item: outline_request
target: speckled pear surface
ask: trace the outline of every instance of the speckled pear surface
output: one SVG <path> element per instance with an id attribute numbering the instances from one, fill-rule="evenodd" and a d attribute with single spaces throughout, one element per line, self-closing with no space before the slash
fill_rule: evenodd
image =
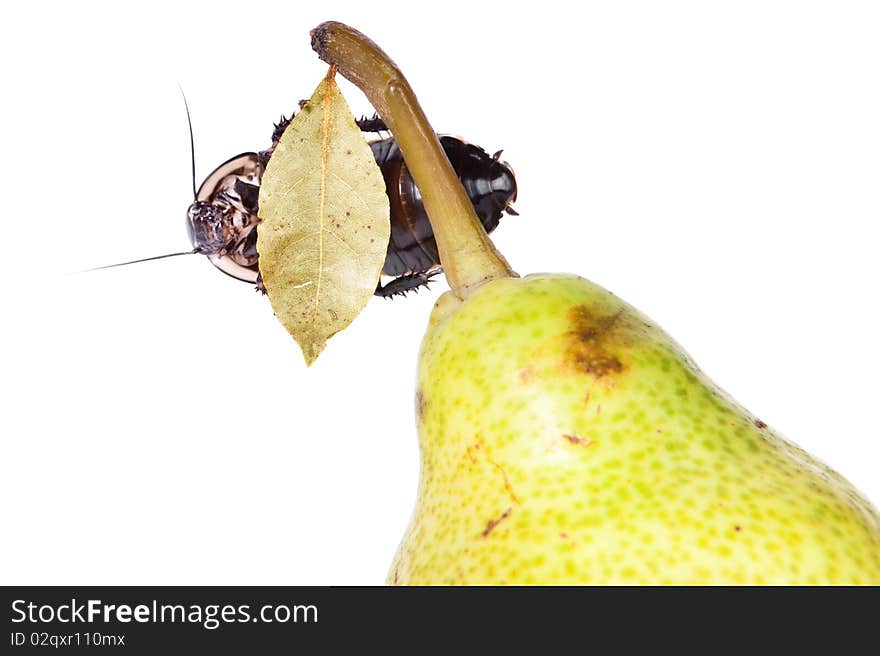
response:
<path id="1" fill-rule="evenodd" d="M 579 277 L 545 274 L 489 282 L 463 303 L 448 293 L 438 301 L 422 346 L 418 372 L 417 411 L 423 465 L 416 509 L 388 576 L 390 584 L 880 584 L 880 515 L 844 478 L 778 435 L 730 399 L 698 370 L 678 345 L 648 319 L 605 290 Z"/>

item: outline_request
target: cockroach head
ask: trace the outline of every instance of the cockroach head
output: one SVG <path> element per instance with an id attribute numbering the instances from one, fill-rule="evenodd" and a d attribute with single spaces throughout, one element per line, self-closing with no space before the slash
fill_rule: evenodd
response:
<path id="1" fill-rule="evenodd" d="M 234 234 L 231 234 L 231 223 L 226 216 L 227 210 L 205 201 L 197 200 L 190 205 L 187 211 L 187 226 L 190 240 L 196 252 L 207 255 L 219 254 L 234 239 Z"/>

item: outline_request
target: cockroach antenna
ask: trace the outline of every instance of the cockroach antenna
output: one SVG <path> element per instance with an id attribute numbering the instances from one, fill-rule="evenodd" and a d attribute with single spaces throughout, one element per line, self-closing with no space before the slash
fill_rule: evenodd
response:
<path id="1" fill-rule="evenodd" d="M 190 112 L 185 94 L 182 87 L 178 81 L 178 85 L 184 104 L 186 113 L 189 132 L 189 138 L 191 157 L 191 170 L 193 197 L 196 201 L 198 195 L 196 183 L 196 167 L 194 147 L 194 139 L 193 130 Z M 196 248 L 189 251 L 185 251 L 144 258 L 82 270 L 76 273 L 82 273 L 123 266 L 184 255 L 200 254 L 202 249 Z"/>
<path id="2" fill-rule="evenodd" d="M 82 273 L 104 269 L 111 268 L 144 262 L 178 256 L 197 254 L 199 250 L 189 250 L 191 251 L 186 251 L 167 254 L 145 258 L 133 260 L 125 262 L 101 266 L 80 271 L 77 273 Z"/>
<path id="3" fill-rule="evenodd" d="M 192 123 L 187 100 L 182 87 L 178 81 L 178 87 L 180 90 L 186 110 L 188 124 L 190 141 L 191 159 L 191 174 L 192 180 L 193 198 L 197 199 L 196 172 L 196 167 L 194 147 L 194 140 Z"/>

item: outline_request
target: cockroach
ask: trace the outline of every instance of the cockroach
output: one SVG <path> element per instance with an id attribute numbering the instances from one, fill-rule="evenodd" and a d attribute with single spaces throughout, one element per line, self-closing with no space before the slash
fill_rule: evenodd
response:
<path id="1" fill-rule="evenodd" d="M 291 118 L 282 118 L 272 133 L 272 145 L 264 151 L 242 153 L 217 166 L 196 191 L 195 184 L 195 162 L 191 120 L 190 125 L 194 201 L 187 210 L 187 226 L 193 250 L 159 257 L 167 257 L 189 253 L 205 255 L 218 269 L 237 279 L 256 284 L 258 289 L 263 290 L 258 268 L 259 256 L 256 249 L 259 185 L 266 165 Z M 384 178 L 389 199 L 391 234 L 382 273 L 394 279 L 384 285 L 379 283 L 374 294 L 387 298 L 425 286 L 441 270 L 437 246 L 419 191 L 406 166 L 399 148 L 392 136 L 371 141 L 370 146 Z M 503 213 L 517 214 L 511 206 L 517 196 L 517 185 L 512 168 L 500 158 L 501 150 L 491 156 L 481 148 L 450 135 L 439 135 L 440 143 L 464 187 L 486 231 L 495 230 Z M 358 119 L 357 124 L 364 132 L 380 134 L 388 129 L 378 116 Z"/>

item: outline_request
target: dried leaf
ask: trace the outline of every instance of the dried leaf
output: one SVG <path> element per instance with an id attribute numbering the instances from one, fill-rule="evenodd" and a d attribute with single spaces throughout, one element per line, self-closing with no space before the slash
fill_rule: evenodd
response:
<path id="1" fill-rule="evenodd" d="M 331 75 L 323 80 L 310 99 L 285 130 L 262 177 L 259 199 L 258 251 L 261 276 L 276 315 L 300 346 L 308 366 L 317 358 L 331 336 L 348 326 L 372 297 L 384 262 L 389 238 L 389 203 L 382 174 L 364 137 Z"/>

